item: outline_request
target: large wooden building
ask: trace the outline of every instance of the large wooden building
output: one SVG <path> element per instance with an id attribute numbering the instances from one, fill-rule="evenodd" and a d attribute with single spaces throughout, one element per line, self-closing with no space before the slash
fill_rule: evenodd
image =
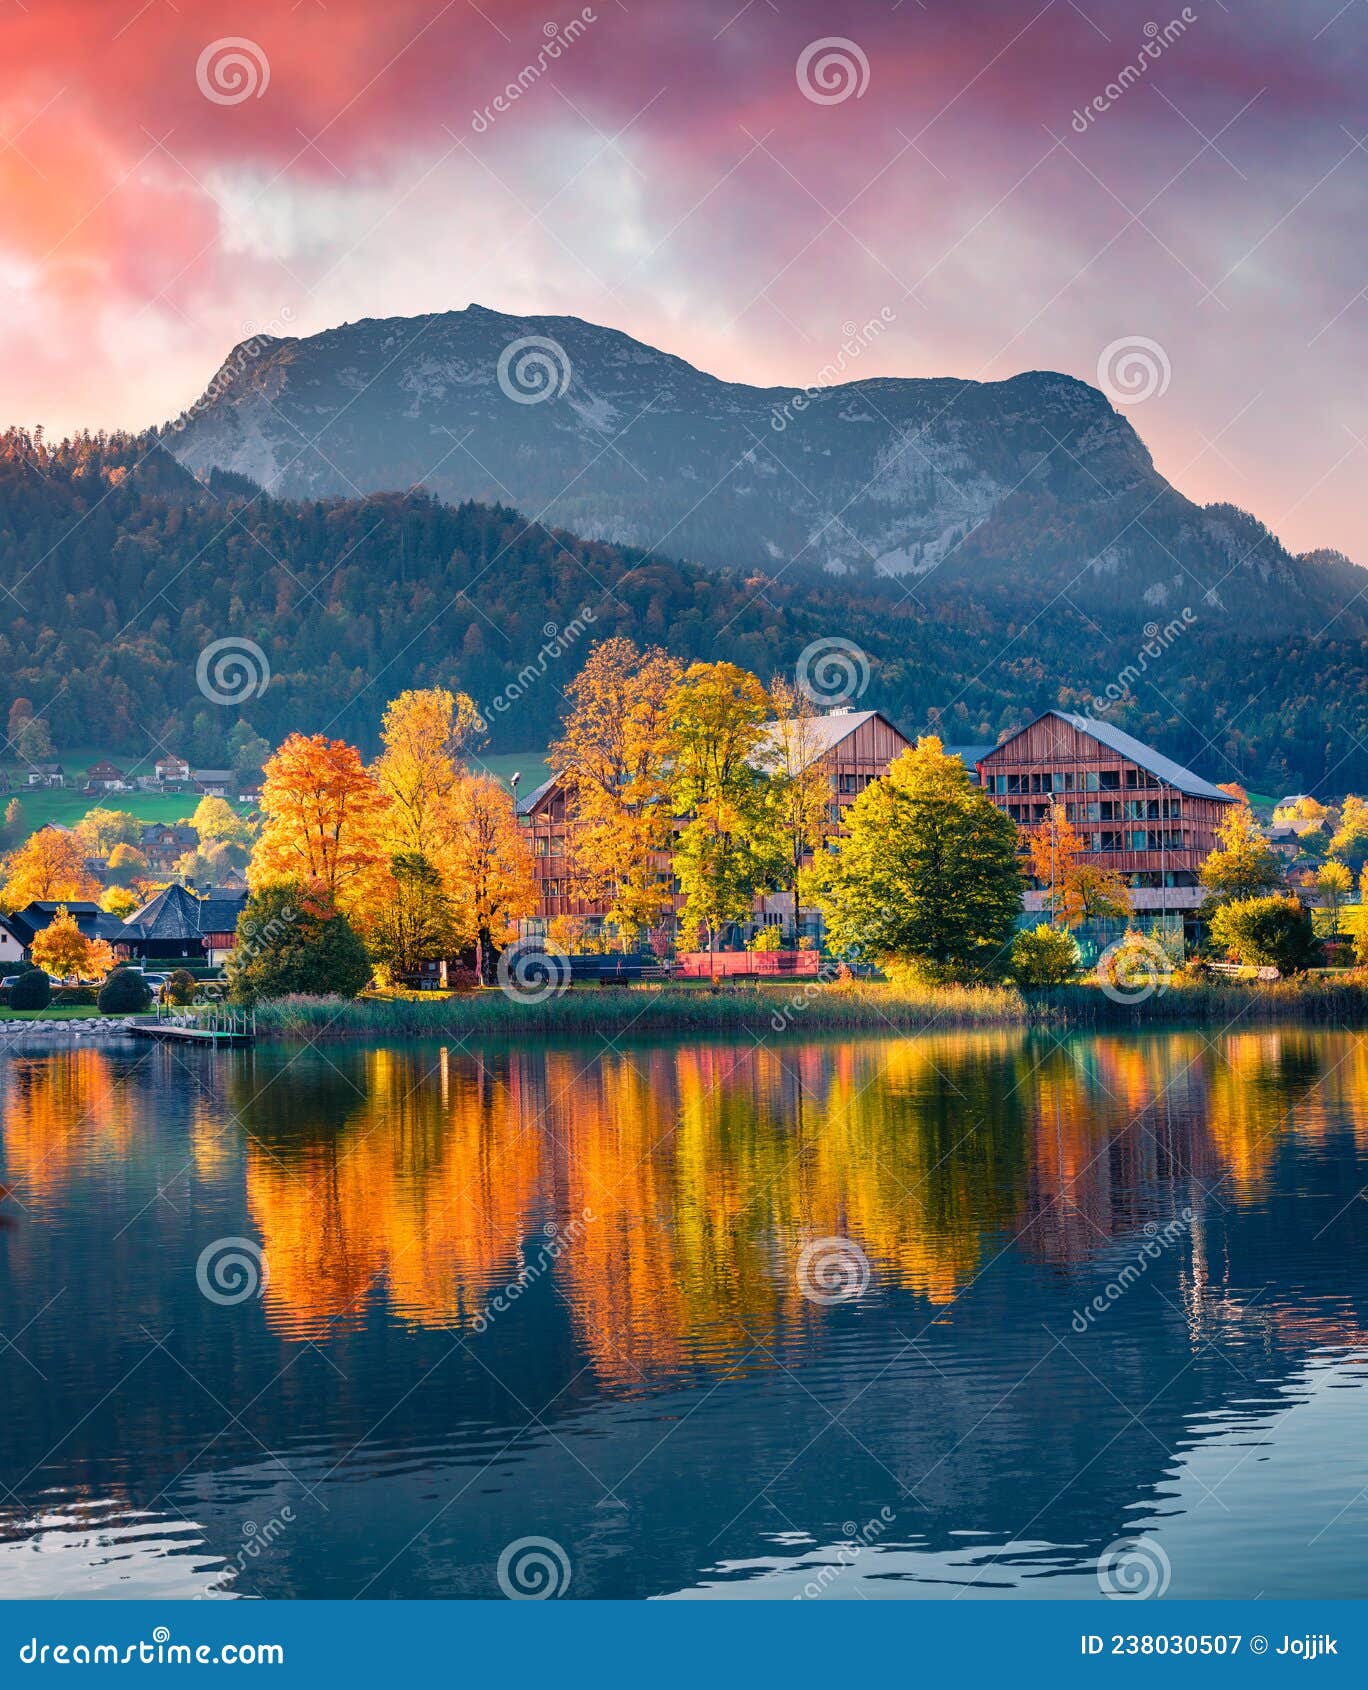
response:
<path id="1" fill-rule="evenodd" d="M 1121 872 L 1131 888 L 1136 912 L 1193 910 L 1204 899 L 1197 872 L 1216 843 L 1216 830 L 1233 798 L 1218 787 L 1113 726 L 1081 715 L 1050 710 L 979 758 L 977 765 L 983 790 L 1023 828 L 1047 822 L 1056 802 L 1084 839 L 1096 864 Z M 1027 893 L 1027 908 L 1040 907 L 1043 893 Z"/>
<path id="2" fill-rule="evenodd" d="M 798 732 L 793 724 L 773 723 L 768 735 L 771 747 L 786 737 L 790 746 L 801 739 L 809 763 L 820 760 L 830 783 L 829 817 L 832 836 L 840 834 L 842 813 L 871 782 L 886 773 L 889 764 L 910 744 L 906 737 L 880 712 L 835 709 L 804 723 Z M 573 824 L 573 796 L 562 776 L 555 775 L 518 802 L 519 822 L 527 830 L 538 884 L 538 903 L 532 931 L 544 930 L 547 921 L 557 917 L 580 918 L 592 926 L 603 920 L 605 905 L 577 895 L 567 848 Z M 756 900 L 753 925 L 769 924 L 792 928 L 792 900 L 787 894 Z M 661 884 L 667 886 L 676 914 L 683 903 L 667 855 L 662 854 L 656 869 Z M 816 913 L 805 911 L 805 931 L 815 932 Z"/>

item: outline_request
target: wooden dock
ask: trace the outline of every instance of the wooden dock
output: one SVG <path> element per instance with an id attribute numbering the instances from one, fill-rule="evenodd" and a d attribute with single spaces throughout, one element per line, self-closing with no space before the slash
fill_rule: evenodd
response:
<path id="1" fill-rule="evenodd" d="M 133 1035 L 168 1042 L 188 1043 L 213 1048 L 250 1046 L 256 1042 L 255 1010 L 238 1010 L 217 1006 L 180 1009 L 158 1002 L 156 1015 L 146 1020 L 130 1020 L 127 1027 Z"/>

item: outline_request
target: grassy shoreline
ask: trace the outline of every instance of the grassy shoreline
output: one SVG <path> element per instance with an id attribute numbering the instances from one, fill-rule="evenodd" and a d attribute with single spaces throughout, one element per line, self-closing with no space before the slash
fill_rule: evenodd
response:
<path id="1" fill-rule="evenodd" d="M 575 989 L 539 1002 L 514 1001 L 495 991 L 442 998 L 337 1000 L 294 996 L 257 1005 L 258 1037 L 296 1042 L 344 1041 L 387 1042 L 448 1037 L 517 1038 L 530 1033 L 566 1037 L 638 1034 L 689 1036 L 742 1031 L 760 1036 L 847 1029 L 907 1032 L 964 1028 L 1073 1028 L 1246 1023 L 1299 1022 L 1368 1027 L 1368 974 L 1350 979 L 1208 984 L 1176 983 L 1137 1004 L 1119 1004 L 1091 983 L 1025 994 L 1012 987 L 909 988 L 884 984 L 741 986 L 710 990 Z"/>

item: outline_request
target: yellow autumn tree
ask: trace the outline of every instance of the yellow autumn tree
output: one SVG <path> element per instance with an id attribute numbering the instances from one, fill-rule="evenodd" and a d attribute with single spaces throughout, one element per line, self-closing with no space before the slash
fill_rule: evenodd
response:
<path id="1" fill-rule="evenodd" d="M 625 944 L 638 928 L 656 922 L 672 903 L 664 859 L 670 848 L 673 829 L 669 801 L 670 704 L 682 667 L 659 647 L 642 651 L 628 638 L 616 637 L 595 644 L 567 692 L 570 708 L 561 737 L 550 749 L 551 764 L 564 774 L 573 816 L 569 841 L 569 870 L 581 897 L 603 901 Z"/>
<path id="2" fill-rule="evenodd" d="M 62 905 L 49 925 L 34 937 L 31 948 L 33 964 L 58 978 L 65 979 L 71 976 L 89 979 L 101 978 L 114 964 L 113 948 L 103 940 L 90 938 L 83 934 L 66 906 Z"/>
<path id="3" fill-rule="evenodd" d="M 1053 804 L 1051 818 L 1026 831 L 1030 872 L 1046 889 L 1051 920 L 1061 920 L 1067 928 L 1076 928 L 1086 920 L 1123 918 L 1131 913 L 1130 892 L 1121 873 L 1090 861 L 1085 841 L 1069 819 L 1064 805 Z"/>
<path id="4" fill-rule="evenodd" d="M 513 801 L 508 792 L 492 776 L 464 775 L 454 795 L 455 829 L 445 869 L 459 931 L 479 944 L 481 972 L 487 982 L 492 978 L 494 952 L 516 938 L 518 921 L 535 912 L 536 888 L 530 847 L 518 823 Z"/>
<path id="5" fill-rule="evenodd" d="M 419 853 L 440 867 L 453 833 L 456 794 L 463 775 L 465 751 L 478 731 L 479 717 L 474 701 L 466 694 L 435 688 L 404 691 L 385 708 L 381 731 L 384 748 L 371 772 L 388 801 L 383 832 L 384 843 L 390 855 Z"/>
<path id="6" fill-rule="evenodd" d="M 253 891 L 272 884 L 301 881 L 321 887 L 342 912 L 349 914 L 365 905 L 385 856 L 381 835 L 387 812 L 387 798 L 365 767 L 357 749 L 343 740 L 292 733 L 265 765 L 260 810 L 264 821 L 248 867 L 248 882 Z"/>
<path id="7" fill-rule="evenodd" d="M 97 899 L 101 890 L 100 883 L 86 867 L 86 852 L 78 835 L 52 827 L 37 830 L 10 858 L 5 883 L 0 895 L 0 906 L 7 912 L 22 909 L 32 901 L 91 901 Z"/>

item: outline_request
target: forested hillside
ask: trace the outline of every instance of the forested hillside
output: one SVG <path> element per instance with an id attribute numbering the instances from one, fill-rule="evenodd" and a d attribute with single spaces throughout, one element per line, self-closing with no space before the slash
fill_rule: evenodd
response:
<path id="1" fill-rule="evenodd" d="M 1124 699 L 1106 717 L 1221 780 L 1238 778 L 1261 789 L 1362 787 L 1368 780 L 1368 653 L 1349 629 L 1246 642 L 1200 616 L 1141 662 L 1134 633 L 1110 639 L 1064 599 L 1044 614 L 1014 606 L 999 584 L 990 602 L 966 596 L 925 609 L 898 582 L 853 588 L 829 576 L 708 570 L 551 530 L 505 507 L 442 504 L 421 491 L 351 500 L 279 501 L 241 478 L 217 473 L 203 486 L 148 437 L 88 438 L 54 447 L 15 431 L 0 439 L 0 712 L 22 696 L 46 719 L 55 747 L 99 745 L 132 759 L 165 746 L 201 764 L 227 761 L 230 735 L 244 723 L 273 744 L 292 729 L 333 731 L 371 749 L 381 705 L 406 686 L 456 685 L 481 702 L 493 751 L 546 745 L 557 723 L 564 689 L 592 640 L 619 632 L 687 657 L 728 658 L 764 676 L 788 669 L 814 639 L 851 640 L 869 656 L 870 679 L 860 705 L 882 708 L 910 731 L 936 723 L 948 742 L 986 741 L 1052 703 L 1083 709 L 1129 670 Z M 270 687 L 238 709 L 208 702 L 196 683 L 196 660 L 207 645 L 229 636 L 258 643 L 271 665 Z"/>

